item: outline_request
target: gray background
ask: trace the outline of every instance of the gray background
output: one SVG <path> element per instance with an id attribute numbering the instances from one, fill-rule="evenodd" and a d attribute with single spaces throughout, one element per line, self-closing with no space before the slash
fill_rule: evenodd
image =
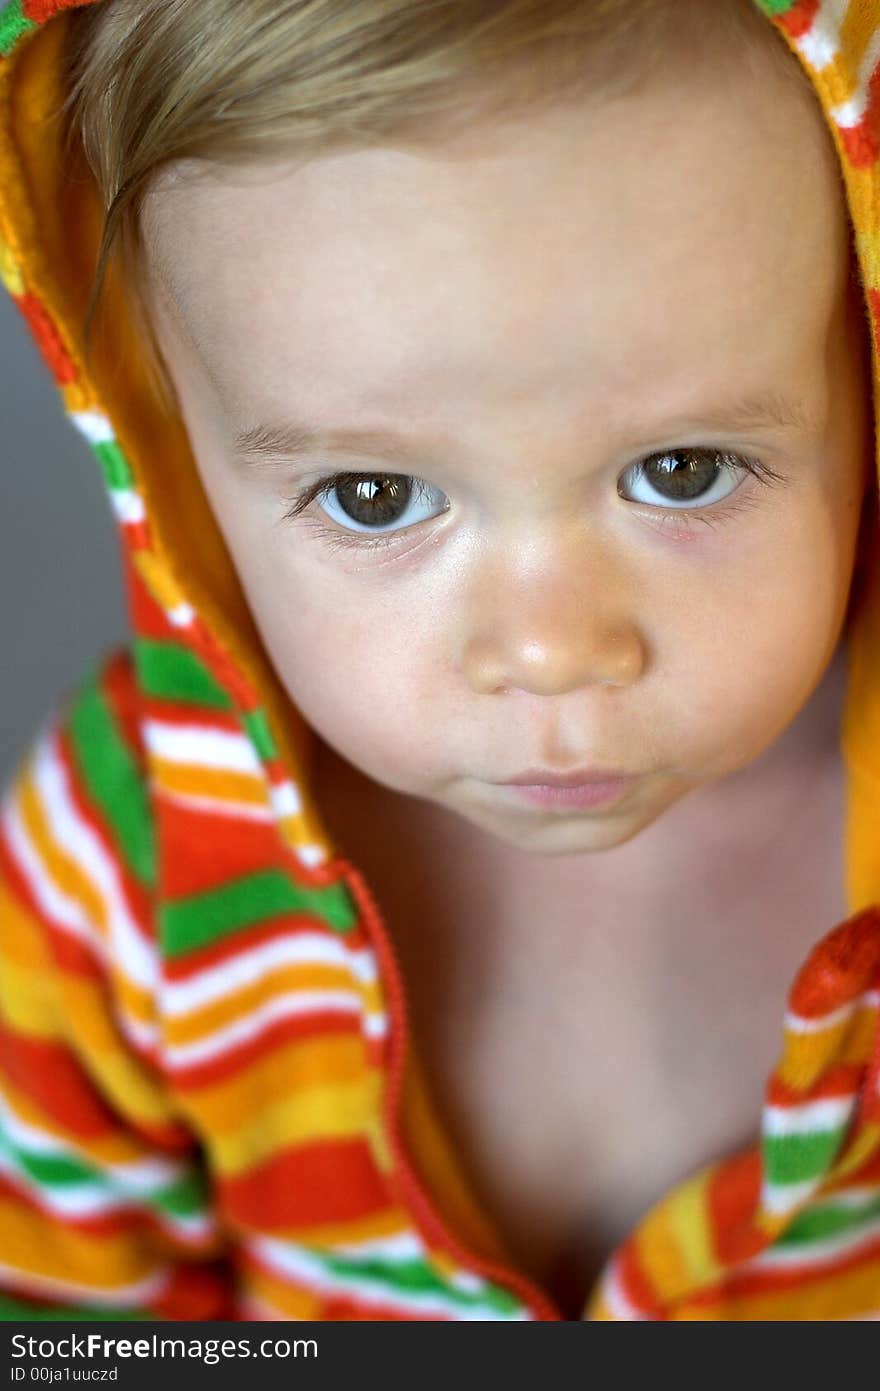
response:
<path id="1" fill-rule="evenodd" d="M 98 462 L 65 414 L 61 398 L 15 304 L 0 283 L 0 469 L 0 669 L 3 678 L 0 699 L 0 785 L 5 785 L 43 720 L 104 652 L 128 638 L 115 522 L 104 491 Z"/>

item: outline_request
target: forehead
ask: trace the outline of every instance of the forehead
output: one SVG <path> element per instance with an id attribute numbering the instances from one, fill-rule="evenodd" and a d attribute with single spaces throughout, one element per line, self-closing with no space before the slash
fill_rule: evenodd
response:
<path id="1" fill-rule="evenodd" d="M 684 51 L 632 90 L 607 101 L 581 100 L 460 132 L 451 140 L 343 150 L 249 169 L 211 168 L 206 178 L 159 182 L 145 204 L 143 227 L 149 267 L 172 297 L 174 328 L 196 349 L 195 358 L 223 398 L 266 411 L 290 404 L 292 389 L 330 404 L 400 411 L 401 403 L 481 393 L 550 390 L 580 383 L 622 401 L 649 383 L 659 396 L 678 391 L 683 377 L 708 388 L 719 373 L 772 372 L 821 341 L 846 278 L 849 241 L 843 189 L 832 142 L 812 92 L 779 67 L 717 54 L 712 64 Z"/>

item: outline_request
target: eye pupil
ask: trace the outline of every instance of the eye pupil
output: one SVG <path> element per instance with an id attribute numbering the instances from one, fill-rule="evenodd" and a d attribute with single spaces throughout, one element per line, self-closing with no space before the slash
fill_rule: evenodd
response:
<path id="1" fill-rule="evenodd" d="M 336 482 L 335 490 L 340 506 L 352 520 L 362 525 L 385 525 L 398 521 L 405 511 L 411 492 L 411 483 L 407 477 L 399 475 L 354 475 Z"/>
<path id="2" fill-rule="evenodd" d="M 678 450 L 657 456 L 645 463 L 643 467 L 650 483 L 661 493 L 665 491 L 667 496 L 676 500 L 690 500 L 700 497 L 714 482 L 717 476 L 718 465 L 717 460 L 713 455 L 702 454 L 695 450 Z"/>

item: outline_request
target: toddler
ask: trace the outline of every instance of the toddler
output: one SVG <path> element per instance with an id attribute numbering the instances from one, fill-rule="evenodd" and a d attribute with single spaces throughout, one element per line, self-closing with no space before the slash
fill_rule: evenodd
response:
<path id="1" fill-rule="evenodd" d="M 46 724 L 5 796 L 0 845 L 0 1306 L 8 1319 L 59 1308 L 173 1319 L 826 1319 L 880 1317 L 880 841 L 876 829 L 880 687 L 873 405 L 878 219 L 877 0 L 512 0 L 424 5 L 417 0 L 187 0 L 16 0 L 1 13 L 0 235 L 4 272 L 77 426 L 102 464 L 119 528 L 133 640 L 107 656 Z"/>

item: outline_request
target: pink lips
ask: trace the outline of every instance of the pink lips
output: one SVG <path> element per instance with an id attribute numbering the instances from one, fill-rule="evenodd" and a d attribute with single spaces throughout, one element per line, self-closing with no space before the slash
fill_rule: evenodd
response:
<path id="1" fill-rule="evenodd" d="M 517 800 L 545 808 L 572 809 L 586 809 L 605 806 L 618 799 L 634 781 L 633 776 L 610 770 L 602 771 L 585 768 L 564 773 L 533 767 L 499 785 L 510 787 Z"/>

